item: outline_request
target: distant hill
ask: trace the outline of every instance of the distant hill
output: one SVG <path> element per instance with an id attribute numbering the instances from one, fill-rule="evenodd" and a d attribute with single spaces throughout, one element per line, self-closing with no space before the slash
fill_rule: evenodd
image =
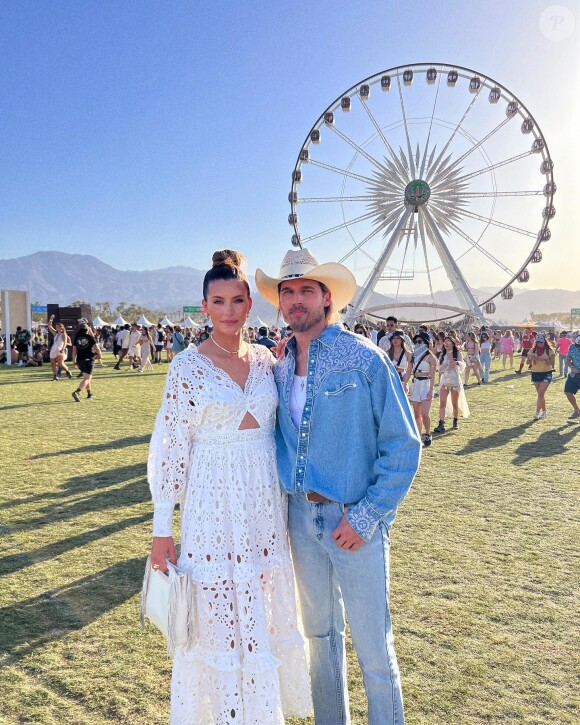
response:
<path id="1" fill-rule="evenodd" d="M 67 304 L 78 299 L 93 303 L 109 301 L 115 307 L 121 301 L 141 305 L 150 309 L 169 311 L 179 310 L 185 305 L 197 305 L 200 300 L 204 272 L 190 267 L 178 266 L 150 271 L 125 271 L 116 269 L 93 256 L 51 252 L 40 252 L 13 259 L 0 260 L 0 288 L 30 290 L 32 300 L 47 303 Z M 580 293 L 563 290 L 527 290 L 516 289 L 513 300 L 495 299 L 497 310 L 492 319 L 502 319 L 511 323 L 520 321 L 529 316 L 530 312 L 541 313 L 568 311 L 573 307 L 580 307 Z M 255 294 L 252 318 L 257 316 L 267 322 L 275 322 L 277 315 L 275 308 Z M 443 304 L 452 302 L 454 294 L 450 291 L 435 292 L 436 301 Z M 394 300 L 375 294 L 370 302 L 374 306 Z M 428 310 L 415 309 L 408 317 L 418 319 L 428 314 Z M 419 302 L 429 300 L 426 295 L 411 297 L 407 294 L 403 299 Z M 474 290 L 481 300 L 486 298 L 486 290 Z M 404 317 L 409 310 L 400 310 L 400 316 Z M 254 278 L 250 277 L 251 286 L 255 289 Z"/>

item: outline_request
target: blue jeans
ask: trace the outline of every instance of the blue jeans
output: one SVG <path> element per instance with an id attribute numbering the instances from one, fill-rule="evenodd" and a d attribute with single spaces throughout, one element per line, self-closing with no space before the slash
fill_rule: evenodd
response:
<path id="1" fill-rule="evenodd" d="M 492 357 L 490 352 L 482 351 L 480 354 L 480 360 L 483 370 L 483 379 L 487 384 L 489 381 L 489 375 L 492 361 Z"/>
<path id="2" fill-rule="evenodd" d="M 345 609 L 348 616 L 352 639 L 361 668 L 368 704 L 368 725 L 404 725 L 403 703 L 399 671 L 395 652 L 388 599 L 389 591 L 389 540 L 387 527 L 381 522 L 370 540 L 354 553 L 338 548 L 331 536 L 343 517 L 344 505 L 335 503 L 309 503 L 303 494 L 289 495 L 289 533 L 305 631 L 311 654 L 312 692 L 316 725 L 349 725 L 350 721 L 346 668 L 345 639 Z"/>
<path id="3" fill-rule="evenodd" d="M 569 356 L 565 355 L 559 354 L 559 372 L 560 376 L 567 375 L 568 373 L 568 368 L 567 357 Z"/>

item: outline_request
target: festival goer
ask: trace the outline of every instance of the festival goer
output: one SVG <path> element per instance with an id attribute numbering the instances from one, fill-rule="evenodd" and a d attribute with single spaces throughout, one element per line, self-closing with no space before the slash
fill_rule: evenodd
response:
<path id="1" fill-rule="evenodd" d="M 507 330 L 504 335 L 501 339 L 501 347 L 503 370 L 507 369 L 506 368 L 506 362 L 509 360 L 510 369 L 513 369 L 513 357 L 515 349 L 515 345 L 513 336 L 511 330 Z"/>
<path id="2" fill-rule="evenodd" d="M 155 348 L 154 359 L 154 363 L 161 364 L 162 360 L 162 353 L 164 346 L 166 335 L 165 331 L 159 322 L 154 332 L 154 344 Z"/>
<path id="3" fill-rule="evenodd" d="M 253 344 L 257 344 L 262 345 L 266 347 L 271 350 L 275 349 L 277 347 L 277 343 L 268 337 L 268 327 L 263 326 L 258 329 L 258 336 L 255 340 Z"/>
<path id="4" fill-rule="evenodd" d="M 547 414 L 545 396 L 547 390 L 552 380 L 552 374 L 555 368 L 555 351 L 550 342 L 543 333 L 538 333 L 535 340 L 535 344 L 528 354 L 527 360 L 531 370 L 531 378 L 537 393 L 536 413 L 534 415 L 534 419 L 540 419 L 547 418 Z"/>
<path id="5" fill-rule="evenodd" d="M 71 395 L 76 402 L 80 402 L 80 395 L 83 390 L 87 390 L 87 399 L 90 400 L 93 396 L 91 382 L 93 371 L 95 357 L 101 360 L 101 351 L 89 326 L 85 323 L 81 323 L 76 334 L 73 342 L 72 355 L 72 365 L 78 368 L 83 377 L 77 388 Z"/>
<path id="6" fill-rule="evenodd" d="M 280 488 L 277 474 L 274 429 L 277 395 L 272 370 L 274 360 L 265 346 L 248 345 L 241 337 L 252 303 L 248 281 L 240 266 L 242 259 L 238 252 L 224 250 L 213 254 L 213 266 L 204 276 L 202 308 L 212 319 L 214 333 L 197 348 L 193 345 L 177 354 L 169 370 L 164 396 L 152 437 L 147 469 L 154 505 L 151 568 L 166 572 L 168 559 L 189 578 L 188 616 L 194 620 L 190 640 L 175 647 L 171 693 L 171 725 L 222 723 L 245 725 L 283 725 L 285 716 L 306 717 L 311 707 L 304 646 L 298 630 L 293 575 L 286 534 L 287 499 Z M 178 499 L 181 503 L 181 552 L 178 560 L 172 534 L 171 515 Z"/>
<path id="7" fill-rule="evenodd" d="M 492 361 L 491 348 L 492 344 L 488 332 L 481 332 L 480 351 L 480 361 L 483 369 L 482 382 L 486 384 L 489 383 L 489 378 Z"/>
<path id="8" fill-rule="evenodd" d="M 566 378 L 568 374 L 568 355 L 570 347 L 572 344 L 572 340 L 568 337 L 566 332 L 562 331 L 559 336 L 556 344 L 556 348 L 559 358 L 559 376 Z"/>
<path id="9" fill-rule="evenodd" d="M 516 374 L 521 374 L 524 365 L 527 359 L 527 355 L 532 348 L 534 344 L 534 334 L 533 330 L 525 330 L 522 335 L 520 347 L 521 351 L 521 358 L 519 368 L 515 370 Z"/>
<path id="10" fill-rule="evenodd" d="M 412 382 L 410 387 L 409 396 L 419 434 L 424 430 L 423 447 L 429 447 L 432 443 L 430 412 L 433 397 L 433 391 L 437 361 L 430 349 L 430 339 L 427 332 L 418 332 L 413 339 L 414 348 L 411 365 L 407 373 L 407 379 L 403 382 L 407 382 L 412 375 Z"/>
<path id="11" fill-rule="evenodd" d="M 502 334 L 500 330 L 496 330 L 493 332 L 492 345 L 493 358 L 497 360 L 501 358 L 501 346 Z"/>
<path id="12" fill-rule="evenodd" d="M 463 357 L 453 338 L 446 336 L 444 342 L 444 348 L 438 359 L 438 369 L 441 374 L 439 397 L 439 425 L 434 429 L 435 433 L 445 433 L 445 419 L 447 414 L 453 414 L 453 430 L 458 429 L 458 419 L 460 409 L 464 418 L 468 418 L 470 413 L 467 403 L 461 378 L 461 374 L 465 368 Z M 449 398 L 452 404 L 449 405 Z"/>
<path id="13" fill-rule="evenodd" d="M 379 346 L 381 340 L 385 335 L 387 333 L 387 329 L 386 322 L 381 322 L 377 334 L 377 338 L 376 345 Z"/>
<path id="14" fill-rule="evenodd" d="M 54 315 L 51 315 L 48 324 L 48 328 L 53 336 L 53 343 L 50 350 L 50 363 L 53 374 L 53 381 L 57 381 L 60 372 L 65 372 L 68 378 L 72 378 L 72 374 L 65 362 L 67 354 L 67 347 L 71 342 L 63 323 L 58 323 L 55 328 L 53 325 Z"/>
<path id="15" fill-rule="evenodd" d="M 31 338 L 31 332 L 19 326 L 17 326 L 14 340 L 18 354 L 18 360 L 16 364 L 18 366 L 24 366 L 28 358 L 28 350 Z"/>
<path id="16" fill-rule="evenodd" d="M 467 356 L 465 368 L 465 385 L 468 385 L 469 376 L 472 369 L 476 377 L 478 386 L 481 384 L 481 367 L 479 354 L 480 352 L 480 345 L 474 332 L 470 331 L 468 334 L 468 338 L 465 344 L 465 348 Z"/>
<path id="17" fill-rule="evenodd" d="M 580 419 L 580 409 L 576 399 L 576 395 L 580 389 L 580 334 L 577 334 L 574 339 L 574 344 L 570 345 L 567 358 L 568 370 L 569 370 L 564 389 L 566 397 L 572 406 L 573 411 L 568 418 L 568 422 L 572 422 Z"/>
<path id="18" fill-rule="evenodd" d="M 169 325 L 166 328 L 166 334 L 165 345 L 167 361 L 169 364 L 173 359 L 173 342 L 174 328 Z"/>
<path id="19" fill-rule="evenodd" d="M 132 371 L 139 367 L 141 356 L 141 349 L 140 345 L 141 335 L 142 334 L 140 326 L 135 322 L 133 322 L 130 329 L 129 344 L 127 355 L 129 359 L 129 369 Z"/>
<path id="20" fill-rule="evenodd" d="M 263 297 L 280 308 L 284 318 L 290 322 L 295 332 L 275 370 L 280 402 L 277 420 L 278 466 L 282 485 L 289 494 L 289 529 L 293 560 L 297 576 L 305 631 L 310 644 L 315 722 L 319 725 L 345 725 L 350 721 L 346 665 L 344 604 L 348 614 L 352 641 L 360 664 L 367 697 L 369 725 L 404 723 L 402 696 L 389 611 L 389 532 L 397 508 L 410 486 L 420 459 L 420 440 L 399 379 L 385 355 L 372 342 L 345 330 L 342 324 L 334 323 L 336 311 L 347 305 L 357 291 L 354 276 L 345 266 L 333 263 L 321 264 L 306 249 L 287 252 L 277 279 L 256 270 L 256 284 Z"/>
<path id="21" fill-rule="evenodd" d="M 407 346 L 402 331 L 397 330 L 391 337 L 391 343 L 387 355 L 393 363 L 398 374 L 403 384 L 406 393 L 408 390 L 408 386 L 407 381 L 409 377 L 407 373 L 410 369 L 412 357 L 412 353 Z"/>
<path id="22" fill-rule="evenodd" d="M 146 369 L 150 371 L 152 370 L 151 356 L 154 349 L 153 335 L 156 335 L 156 329 L 153 325 L 149 329 L 144 325 L 141 330 L 141 334 L 139 339 L 140 357 L 141 362 L 137 370 L 138 372 L 142 372 Z"/>
<path id="23" fill-rule="evenodd" d="M 368 339 L 371 339 L 371 336 L 366 326 L 360 323 L 355 324 L 353 331 L 354 333 L 362 336 Z"/>
<path id="24" fill-rule="evenodd" d="M 117 343 L 119 347 L 119 354 L 116 365 L 114 367 L 115 370 L 120 370 L 121 363 L 128 353 L 130 344 L 131 326 L 127 323 L 122 327 L 117 335 Z"/>

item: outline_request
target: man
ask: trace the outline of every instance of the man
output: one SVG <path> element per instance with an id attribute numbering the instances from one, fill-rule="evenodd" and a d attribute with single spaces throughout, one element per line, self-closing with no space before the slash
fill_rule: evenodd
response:
<path id="1" fill-rule="evenodd" d="M 268 331 L 267 327 L 263 326 L 258 329 L 258 336 L 253 344 L 259 344 L 264 346 L 270 349 L 276 348 L 277 344 L 274 340 L 270 339 L 268 335 Z"/>
<path id="2" fill-rule="evenodd" d="M 566 378 L 568 374 L 568 365 L 567 360 L 570 347 L 572 344 L 572 340 L 565 331 L 562 331 L 559 336 L 556 346 L 559 358 L 559 376 Z"/>
<path id="3" fill-rule="evenodd" d="M 302 616 L 311 654 L 313 700 L 316 725 L 346 725 L 350 723 L 345 650 L 345 607 L 368 698 L 368 725 L 387 725 L 404 722 L 401 687 L 389 612 L 389 533 L 397 507 L 409 489 L 419 463 L 420 443 L 414 420 L 398 376 L 387 356 L 367 339 L 349 332 L 335 322 L 335 311 L 345 307 L 356 293 L 355 278 L 345 266 L 333 263 L 319 264 L 307 249 L 287 252 L 277 279 L 256 270 L 256 284 L 263 297 L 279 308 L 295 332 L 274 371 L 280 399 L 276 430 L 280 481 L 289 496 L 289 534 L 301 601 Z"/>
<path id="4" fill-rule="evenodd" d="M 381 339 L 377 345 L 385 352 L 388 352 L 390 347 L 390 340 L 393 334 L 398 328 L 398 319 L 393 316 L 389 316 L 386 321 L 387 332 Z M 401 330 L 402 335 L 409 350 L 413 351 L 413 344 L 408 335 Z"/>
<path id="5" fill-rule="evenodd" d="M 117 342 L 119 349 L 119 356 L 116 364 L 114 367 L 115 370 L 120 370 L 121 363 L 128 353 L 129 349 L 130 337 L 130 324 L 125 324 L 120 330 L 117 334 Z"/>
<path id="6" fill-rule="evenodd" d="M 91 380 L 93 372 L 95 355 L 101 362 L 101 352 L 93 333 L 86 323 L 81 323 L 73 342 L 72 355 L 72 362 L 74 366 L 78 368 L 83 377 L 77 388 L 72 394 L 72 396 L 75 402 L 80 402 L 80 395 L 83 390 L 87 390 L 87 401 L 93 398 L 91 384 Z"/>
<path id="7" fill-rule="evenodd" d="M 568 356 L 566 360 L 568 367 L 568 376 L 565 384 L 564 391 L 567 398 L 574 410 L 568 418 L 568 422 L 572 422 L 580 419 L 580 409 L 576 400 L 576 395 L 580 387 L 580 333 L 574 338 L 574 344 L 570 345 L 568 352 Z"/>
<path id="8" fill-rule="evenodd" d="M 375 344 L 380 345 L 381 340 L 385 335 L 387 331 L 387 327 L 385 322 L 381 322 L 383 323 L 380 323 L 379 330 L 377 334 L 377 340 Z"/>
<path id="9" fill-rule="evenodd" d="M 165 344 L 166 334 L 161 323 L 158 323 L 155 333 L 155 337 L 154 342 L 155 348 L 154 363 L 161 364 L 162 360 L 162 352 Z"/>
<path id="10" fill-rule="evenodd" d="M 28 360 L 28 350 L 31 337 L 30 331 L 24 329 L 19 325 L 16 330 L 15 337 L 14 339 L 18 353 L 18 359 L 16 365 L 20 366 L 24 366 Z"/>

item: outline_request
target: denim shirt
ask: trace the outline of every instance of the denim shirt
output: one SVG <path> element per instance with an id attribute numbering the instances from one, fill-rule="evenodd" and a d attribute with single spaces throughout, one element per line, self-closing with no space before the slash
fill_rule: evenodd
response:
<path id="1" fill-rule="evenodd" d="M 347 519 L 358 535 L 368 542 L 380 521 L 391 527 L 397 507 L 409 489 L 419 465 L 421 448 L 419 434 L 399 377 L 386 354 L 367 339 L 349 332 L 340 325 L 333 324 L 326 327 L 320 336 L 309 344 L 307 375 L 307 395 L 299 430 L 292 421 L 289 409 L 289 400 L 295 368 L 295 338 L 288 343 L 285 356 L 275 364 L 274 373 L 279 395 L 276 431 L 279 476 L 283 488 L 290 494 L 316 492 L 336 502 L 348 505 Z"/>

